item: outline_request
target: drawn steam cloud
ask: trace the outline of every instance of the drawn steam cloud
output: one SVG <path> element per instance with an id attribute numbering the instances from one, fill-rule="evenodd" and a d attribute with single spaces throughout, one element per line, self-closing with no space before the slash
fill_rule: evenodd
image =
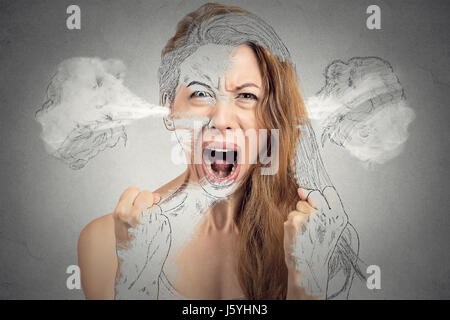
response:
<path id="1" fill-rule="evenodd" d="M 148 103 L 131 92 L 123 83 L 126 68 L 121 60 L 77 57 L 63 61 L 59 66 L 47 89 L 47 100 L 36 113 L 36 119 L 42 126 L 41 136 L 49 153 L 68 164 L 73 169 L 81 169 L 101 151 L 115 146 L 122 140 L 125 145 L 127 138 L 125 126 L 136 120 L 151 116 L 161 117 L 168 113 L 168 108 Z M 338 60 L 332 62 L 326 69 L 326 81 L 324 86 L 315 96 L 308 98 L 306 103 L 311 118 L 320 121 L 322 147 L 329 141 L 344 148 L 357 158 L 368 164 L 382 164 L 398 155 L 408 137 L 408 126 L 415 118 L 413 110 L 407 104 L 403 88 L 389 63 L 377 57 L 357 58 L 350 59 L 347 63 Z"/>
<path id="2" fill-rule="evenodd" d="M 59 65 L 57 71 L 47 89 L 47 100 L 36 113 L 36 119 L 42 126 L 41 137 L 45 143 L 47 151 L 57 158 L 64 161 L 73 169 L 81 169 L 87 164 L 89 160 L 105 149 L 114 147 L 122 140 L 126 145 L 127 137 L 124 126 L 135 120 L 150 116 L 160 116 L 168 113 L 167 108 L 150 104 L 133 94 L 123 83 L 123 79 L 125 72 L 125 66 L 120 60 L 79 57 L 66 60 Z"/>
<path id="3" fill-rule="evenodd" d="M 329 141 L 348 150 L 351 154 L 368 165 L 376 163 L 381 164 L 395 157 L 401 152 L 408 137 L 408 126 L 415 118 L 414 111 L 408 107 L 404 91 L 391 65 L 386 61 L 377 57 L 356 57 L 351 59 L 346 63 L 339 60 L 332 62 L 326 69 L 326 82 L 323 88 L 313 97 L 307 100 L 310 116 L 313 119 L 319 120 L 322 131 L 321 139 L 322 147 Z"/>

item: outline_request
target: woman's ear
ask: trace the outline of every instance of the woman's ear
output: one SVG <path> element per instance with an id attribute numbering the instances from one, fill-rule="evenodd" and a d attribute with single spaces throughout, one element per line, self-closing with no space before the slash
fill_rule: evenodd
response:
<path id="1" fill-rule="evenodd" d="M 167 118 L 169 117 L 164 117 L 163 122 L 164 120 L 164 124 L 167 130 L 172 131 L 176 130 L 175 129 L 173 120 L 169 119 Z"/>
<path id="2" fill-rule="evenodd" d="M 171 118 L 172 108 L 169 97 L 169 96 L 166 91 L 165 93 L 163 93 L 161 101 L 163 106 L 168 107 L 170 110 L 170 112 L 168 116 L 163 117 L 164 124 L 167 130 L 168 129 L 170 131 L 174 131 L 175 129 L 174 122 Z"/>
<path id="3" fill-rule="evenodd" d="M 165 92 L 162 94 L 161 101 L 162 106 L 169 107 L 170 107 L 170 103 L 169 96 L 167 92 Z"/>

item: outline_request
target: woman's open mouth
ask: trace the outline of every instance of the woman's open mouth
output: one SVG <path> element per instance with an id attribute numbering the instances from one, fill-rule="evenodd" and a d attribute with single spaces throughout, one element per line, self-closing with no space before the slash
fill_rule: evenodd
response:
<path id="1" fill-rule="evenodd" d="M 211 141 L 213 142 L 204 142 L 202 145 L 202 167 L 205 175 L 209 182 L 215 184 L 219 184 L 233 182 L 237 179 L 240 168 L 240 149 L 237 144 L 233 143 Z"/>

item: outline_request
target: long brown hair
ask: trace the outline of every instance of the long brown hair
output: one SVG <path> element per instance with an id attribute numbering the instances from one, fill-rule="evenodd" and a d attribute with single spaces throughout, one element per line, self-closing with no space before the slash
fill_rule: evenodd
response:
<path id="1" fill-rule="evenodd" d="M 261 40 L 257 34 L 260 30 L 268 36 L 266 43 L 275 43 L 281 54 L 273 54 L 272 50 L 253 41 L 251 32 L 246 33 L 247 38 L 239 44 L 247 44 L 252 48 L 259 63 L 265 93 L 256 111 L 256 116 L 263 128 L 278 129 L 278 171 L 272 175 L 261 175 L 262 164 L 258 163 L 250 168 L 243 179 L 237 191 L 242 197 L 240 208 L 234 218 L 240 234 L 240 249 L 238 261 L 237 272 L 241 288 L 248 299 L 285 299 L 287 291 L 287 269 L 284 258 L 283 241 L 283 223 L 287 218 L 288 213 L 293 210 L 298 199 L 297 190 L 298 186 L 294 174 L 294 159 L 300 132 L 297 126 L 308 124 L 307 112 L 302 98 L 299 92 L 296 71 L 289 59 L 282 59 L 290 54 L 270 27 L 252 14 L 257 30 L 252 30 L 254 39 Z M 209 20 L 225 15 L 238 16 L 237 20 L 240 24 L 240 14 L 251 14 L 246 10 L 238 7 L 209 3 L 186 15 L 178 24 L 175 35 L 170 39 L 162 52 L 162 63 L 159 71 L 161 92 L 161 97 L 168 97 L 172 102 L 179 75 L 178 65 L 197 49 L 201 44 L 215 42 L 217 37 L 210 36 L 211 28 L 217 28 L 216 33 L 224 41 L 219 29 L 214 25 L 200 36 L 208 39 L 197 39 L 191 35 L 201 31 L 195 29 Z M 239 32 L 231 25 L 234 46 L 239 40 Z M 226 23 L 220 22 L 216 24 L 222 28 Z M 268 141 L 270 153 L 270 135 Z M 335 265 L 341 265 L 339 260 Z M 242 20 L 247 18 L 243 15 Z"/>
<path id="2" fill-rule="evenodd" d="M 254 44 L 248 44 L 253 48 L 260 66 L 265 94 L 257 111 L 257 118 L 261 121 L 264 128 L 274 128 L 279 130 L 278 144 L 278 170 L 276 174 L 270 175 L 262 175 L 260 162 L 251 168 L 243 180 L 238 191 L 244 194 L 240 209 L 234 218 L 240 232 L 240 250 L 238 266 L 238 277 L 242 288 L 249 299 L 284 299 L 286 295 L 287 281 L 287 269 L 284 261 L 283 238 L 283 223 L 287 218 L 287 214 L 293 210 L 298 199 L 297 190 L 298 186 L 294 177 L 294 158 L 299 131 L 296 127 L 300 120 L 307 121 L 306 109 L 297 87 L 296 75 L 291 65 L 286 61 L 282 62 L 266 49 Z"/>

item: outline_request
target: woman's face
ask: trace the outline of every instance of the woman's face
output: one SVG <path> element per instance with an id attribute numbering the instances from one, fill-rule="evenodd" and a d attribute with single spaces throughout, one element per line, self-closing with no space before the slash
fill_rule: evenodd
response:
<path id="1" fill-rule="evenodd" d="M 199 179 L 205 178 L 209 184 L 220 186 L 232 184 L 240 179 L 252 164 L 256 163 L 258 151 L 258 132 L 259 126 L 256 115 L 256 109 L 264 94 L 261 73 L 257 59 L 253 51 L 249 46 L 243 45 L 237 47 L 214 45 L 206 45 L 201 47 L 181 64 L 179 85 L 171 109 L 173 119 L 207 119 L 201 126 L 201 130 L 192 130 L 182 125 L 175 125 L 175 129 L 188 129 L 194 139 L 189 143 L 190 147 L 188 158 Z"/>

